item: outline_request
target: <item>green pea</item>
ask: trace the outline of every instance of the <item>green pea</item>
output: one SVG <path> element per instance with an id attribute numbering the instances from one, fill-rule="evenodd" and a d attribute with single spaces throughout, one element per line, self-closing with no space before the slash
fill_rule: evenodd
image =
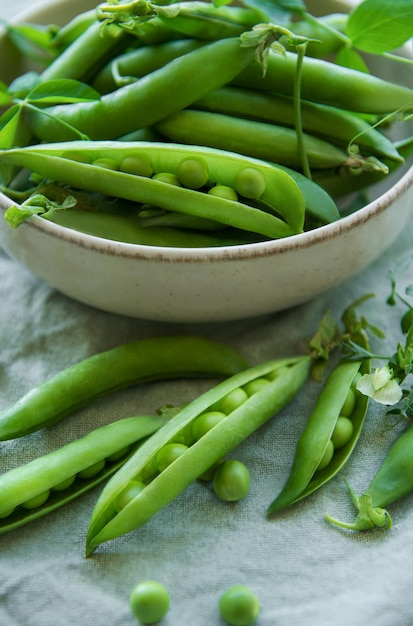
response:
<path id="1" fill-rule="evenodd" d="M 250 474 L 247 468 L 242 462 L 235 460 L 226 460 L 215 471 L 213 484 L 215 493 L 221 500 L 228 501 L 238 501 L 244 498 L 248 495 L 250 488 Z"/>
<path id="2" fill-rule="evenodd" d="M 88 479 L 93 477 L 99 474 L 104 469 L 106 461 L 105 459 L 102 459 L 88 467 L 80 471 L 79 470 L 78 476 L 82 479 Z"/>
<path id="3" fill-rule="evenodd" d="M 22 508 L 31 510 L 37 508 L 41 506 L 46 502 L 49 497 L 50 493 L 50 489 L 45 491 L 27 500 L 21 504 Z"/>
<path id="4" fill-rule="evenodd" d="M 219 604 L 219 610 L 222 618 L 231 626 L 253 626 L 257 619 L 260 611 L 260 602 L 254 593 L 247 587 L 243 585 L 234 585 L 225 592 L 220 599 Z"/>
<path id="5" fill-rule="evenodd" d="M 152 624 L 161 620 L 168 612 L 170 605 L 170 596 L 166 587 L 159 582 L 154 580 L 147 580 L 139 583 L 134 587 L 130 595 L 129 602 L 132 613 L 138 620 L 145 624 Z"/>
<path id="6" fill-rule="evenodd" d="M 211 411 L 200 415 L 194 422 L 192 428 L 192 433 L 195 440 L 198 440 L 226 417 L 225 413 L 217 411 Z"/>
<path id="7" fill-rule="evenodd" d="M 207 164 L 202 159 L 196 158 L 185 158 L 179 164 L 177 170 L 177 176 L 183 186 L 192 189 L 198 189 L 204 186 L 208 182 L 209 174 Z"/>
<path id="8" fill-rule="evenodd" d="M 113 462 L 117 461 L 125 456 L 129 451 L 131 446 L 127 446 L 109 456 L 108 456 L 106 460 L 110 462 Z"/>
<path id="9" fill-rule="evenodd" d="M 343 405 L 341 409 L 341 415 L 348 417 L 351 415 L 354 409 L 356 401 L 356 396 L 355 392 L 353 388 L 350 388 L 347 394 L 347 396 Z"/>
<path id="10" fill-rule="evenodd" d="M 219 405 L 219 409 L 228 414 L 230 413 L 239 407 L 248 399 L 248 395 L 244 388 L 237 388 L 229 393 L 220 401 Z"/>
<path id="11" fill-rule="evenodd" d="M 135 480 L 134 481 L 130 481 L 128 485 L 120 492 L 115 501 L 114 504 L 116 511 L 120 512 L 122 510 L 145 488 L 145 484 L 139 481 Z"/>
<path id="12" fill-rule="evenodd" d="M 15 508 L 11 508 L 13 509 L 9 509 L 1 513 L 0 514 L 0 519 L 4 519 L 12 515 L 15 510 Z"/>
<path id="13" fill-rule="evenodd" d="M 338 419 L 331 438 L 335 449 L 338 449 L 344 446 L 350 439 L 352 435 L 354 427 L 352 421 L 348 417 L 344 416 L 340 416 Z"/>
<path id="14" fill-rule="evenodd" d="M 321 470 L 328 466 L 332 459 L 334 454 L 334 445 L 331 439 L 328 443 L 327 447 L 323 456 L 317 468 L 317 471 Z"/>
<path id="15" fill-rule="evenodd" d="M 63 491 L 69 488 L 74 482 L 76 478 L 76 474 L 72 475 L 74 476 L 71 476 L 65 480 L 62 481 L 52 487 L 53 492 L 54 491 Z"/>
<path id="16" fill-rule="evenodd" d="M 267 386 L 270 382 L 268 379 L 264 378 L 258 378 L 256 379 L 251 381 L 247 383 L 244 387 L 244 389 L 248 396 L 251 396 L 258 392 L 262 390 L 264 386 Z"/>
<path id="17" fill-rule="evenodd" d="M 265 179 L 262 173 L 257 169 L 250 167 L 246 167 L 239 172 L 236 178 L 235 185 L 235 191 L 245 198 L 256 199 L 261 197 L 265 190 Z"/>
<path id="18" fill-rule="evenodd" d="M 62 155 L 65 158 L 70 159 L 76 161 L 80 163 L 89 163 L 87 156 L 84 151 L 81 151 L 69 150 L 64 152 Z"/>
<path id="19" fill-rule="evenodd" d="M 118 166 L 115 160 L 108 158 L 103 158 L 105 157 L 94 160 L 92 164 L 95 166 L 97 166 L 112 170 L 117 170 Z"/>
<path id="20" fill-rule="evenodd" d="M 177 176 L 171 173 L 167 172 L 159 172 L 152 177 L 152 179 L 157 181 L 162 182 L 176 186 L 181 186 L 181 184 Z"/>
<path id="21" fill-rule="evenodd" d="M 235 190 L 231 187 L 224 185 L 216 185 L 210 188 L 208 192 L 209 194 L 230 200 L 238 201 L 238 196 Z"/>
<path id="22" fill-rule="evenodd" d="M 157 463 L 158 469 L 161 473 L 165 469 L 178 458 L 188 450 L 188 446 L 184 444 L 180 443 L 170 443 L 161 448 L 157 455 Z"/>
<path id="23" fill-rule="evenodd" d="M 136 155 L 132 156 L 127 156 L 123 158 L 119 166 L 120 171 L 127 173 L 133 174 L 138 176 L 151 177 L 153 174 L 153 170 L 152 165 L 149 158 L 144 155 Z"/>

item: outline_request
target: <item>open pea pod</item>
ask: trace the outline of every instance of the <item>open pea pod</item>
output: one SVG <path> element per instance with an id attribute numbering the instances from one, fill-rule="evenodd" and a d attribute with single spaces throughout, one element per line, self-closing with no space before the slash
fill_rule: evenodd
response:
<path id="1" fill-rule="evenodd" d="M 194 481 L 291 401 L 307 379 L 310 370 L 311 358 L 306 356 L 273 360 L 244 371 L 224 381 L 200 396 L 177 413 L 166 426 L 152 436 L 112 478 L 101 493 L 91 517 L 86 544 L 86 554 L 90 556 L 100 544 L 125 534 L 143 525 Z M 158 456 L 165 447 L 178 441 L 184 449 L 183 453 L 165 467 L 160 468 Z M 198 420 L 212 411 L 221 414 L 221 419 L 205 432 L 198 428 Z"/>
<path id="2" fill-rule="evenodd" d="M 68 503 L 107 479 L 134 453 L 138 444 L 167 423 L 167 418 L 159 416 L 140 416 L 122 419 L 94 430 L 83 437 L 43 456 L 39 457 L 24 465 L 12 469 L 0 475 L 0 534 L 6 533 L 39 518 Z"/>
<path id="3" fill-rule="evenodd" d="M 0 151 L 0 170 L 7 179 L 7 170 L 12 166 L 25 167 L 39 175 L 63 184 L 168 210 L 211 219 L 226 225 L 276 238 L 292 235 L 303 231 L 305 212 L 305 198 L 298 184 L 289 173 L 261 160 L 214 148 L 159 142 L 74 141 L 37 145 Z M 218 185 L 235 190 L 238 201 L 207 192 Z M 178 184 L 171 184 L 155 178 L 166 172 L 177 177 Z M 252 200 L 262 202 L 267 210 L 262 210 L 247 203 Z"/>
<path id="4" fill-rule="evenodd" d="M 369 362 L 342 360 L 330 374 L 307 421 L 306 425 L 297 443 L 290 474 L 282 490 L 268 508 L 268 516 L 273 515 L 313 493 L 338 474 L 349 458 L 358 440 L 364 421 L 368 405 L 368 397 L 355 390 L 355 381 L 360 370 L 367 371 Z M 343 423 L 343 433 L 338 433 Z"/>

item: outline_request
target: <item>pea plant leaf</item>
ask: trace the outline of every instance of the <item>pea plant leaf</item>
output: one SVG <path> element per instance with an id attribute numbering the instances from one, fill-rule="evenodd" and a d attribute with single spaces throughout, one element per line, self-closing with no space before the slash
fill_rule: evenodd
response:
<path id="1" fill-rule="evenodd" d="M 9 38 L 20 52 L 25 56 L 30 58 L 36 61 L 40 61 L 47 64 L 56 56 L 56 50 L 52 41 L 54 36 L 59 27 L 53 25 L 43 26 L 29 23 L 15 24 L 5 24 L 7 34 Z"/>
<path id="2" fill-rule="evenodd" d="M 347 24 L 346 33 L 355 48 L 369 53 L 382 54 L 397 49 L 413 37 L 413 0 L 364 0 L 350 12 Z"/>
<path id="3" fill-rule="evenodd" d="M 11 97 L 8 91 L 8 86 L 0 80 L 0 106 L 4 106 L 9 104 L 11 101 Z"/>
<path id="4" fill-rule="evenodd" d="M 17 104 L 15 104 L 6 111 L 0 118 L 0 149 L 8 149 L 18 144 L 18 139 L 21 129 L 21 107 Z M 5 178 L 9 178 L 3 176 L 3 181 L 6 182 Z"/>
<path id="5" fill-rule="evenodd" d="M 295 13 L 299 15 L 306 13 L 306 8 L 303 0 L 249 0 L 245 3 L 252 7 L 254 7 L 260 10 L 267 15 L 269 20 L 276 24 L 283 24 L 290 21 L 291 13 Z"/>
<path id="6" fill-rule="evenodd" d="M 364 60 L 358 51 L 350 46 L 342 46 L 339 50 L 336 55 L 335 61 L 338 65 L 366 73 L 369 73 L 369 70 Z"/>
<path id="7" fill-rule="evenodd" d="M 41 105 L 65 104 L 83 102 L 95 101 L 100 98 L 100 94 L 89 85 L 73 79 L 53 79 L 55 80 L 46 81 L 37 85 L 30 91 L 26 97 L 26 101 L 36 105 L 43 104 Z"/>
<path id="8" fill-rule="evenodd" d="M 12 81 L 9 86 L 8 91 L 11 96 L 15 98 L 23 98 L 40 82 L 40 77 L 38 73 L 34 71 L 30 71 L 23 74 L 19 76 Z"/>

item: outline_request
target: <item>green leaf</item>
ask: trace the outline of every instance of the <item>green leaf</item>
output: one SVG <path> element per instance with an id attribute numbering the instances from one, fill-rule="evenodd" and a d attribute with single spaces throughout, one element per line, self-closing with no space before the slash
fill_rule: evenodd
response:
<path id="1" fill-rule="evenodd" d="M 351 11 L 347 24 L 346 34 L 351 40 L 354 46 L 363 51 L 378 54 L 392 51 L 406 43 L 413 35 L 413 4 L 412 0 L 365 0 Z"/>
<path id="2" fill-rule="evenodd" d="M 7 33 L 10 39 L 21 53 L 25 56 L 37 61 L 50 62 L 56 55 L 56 51 L 52 42 L 54 35 L 58 31 L 58 27 L 53 25 L 44 26 L 28 23 L 20 24 L 6 24 Z"/>
<path id="3" fill-rule="evenodd" d="M 10 104 L 11 100 L 11 96 L 8 92 L 8 86 L 0 80 L 0 106 L 4 106 Z"/>
<path id="4" fill-rule="evenodd" d="M 79 81 L 72 79 L 56 79 L 44 82 L 37 85 L 30 91 L 27 97 L 27 101 L 33 104 L 39 104 L 41 103 L 46 105 L 68 103 L 86 102 L 98 100 L 101 96 L 98 92 L 88 85 Z"/>
<path id="5" fill-rule="evenodd" d="M 291 21 L 291 13 L 296 13 L 300 16 L 306 12 L 306 8 L 302 0 L 248 0 L 245 5 L 258 9 L 267 15 L 269 20 L 270 21 L 276 24 L 284 24 Z"/>
<path id="6" fill-rule="evenodd" d="M 8 90 L 10 94 L 14 97 L 23 98 L 39 83 L 40 77 L 38 73 L 34 71 L 30 71 L 19 76 L 10 83 Z"/>
<path id="7" fill-rule="evenodd" d="M 6 211 L 4 217 L 6 221 L 11 228 L 15 229 L 34 215 L 44 215 L 45 217 L 53 211 L 71 208 L 76 205 L 76 200 L 71 196 L 67 196 L 60 204 L 51 200 L 42 194 L 35 194 L 21 205 L 11 205 Z"/>
<path id="8" fill-rule="evenodd" d="M 7 110 L 0 118 L 0 149 L 8 149 L 18 144 L 17 135 L 20 128 L 21 118 L 21 107 L 16 104 Z"/>
<path id="9" fill-rule="evenodd" d="M 335 60 L 338 65 L 366 73 L 369 73 L 368 67 L 364 61 L 359 53 L 353 48 L 349 46 L 343 46 L 338 52 Z"/>

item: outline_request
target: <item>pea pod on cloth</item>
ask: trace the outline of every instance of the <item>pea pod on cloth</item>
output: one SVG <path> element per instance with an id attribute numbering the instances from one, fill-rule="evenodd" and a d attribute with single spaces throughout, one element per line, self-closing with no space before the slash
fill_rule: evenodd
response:
<path id="1" fill-rule="evenodd" d="M 272 238 L 278 238 L 302 232 L 305 218 L 305 199 L 296 181 L 287 172 L 262 161 L 237 154 L 210 148 L 158 142 L 91 142 L 81 141 L 39 145 L 0 151 L 0 171 L 6 179 L 8 168 L 15 166 L 25 167 L 46 178 L 83 189 L 150 205 L 165 209 L 211 219 L 240 229 L 259 233 Z M 198 191 L 207 184 L 211 186 L 218 184 L 233 187 L 239 196 L 263 202 L 273 213 L 261 210 L 246 204 Z M 169 184 L 150 177 L 165 172 L 177 175 L 183 186 Z M 100 167 L 103 161 L 107 167 Z"/>
<path id="2" fill-rule="evenodd" d="M 39 457 L 24 465 L 12 469 L 0 475 L 0 534 L 11 531 L 45 515 L 69 502 L 98 485 L 118 470 L 135 451 L 137 445 L 165 424 L 168 419 L 160 416 L 137 416 L 123 419 L 98 428 L 79 439 L 43 456 Z"/>
<path id="3" fill-rule="evenodd" d="M 269 516 L 307 497 L 337 475 L 349 458 L 358 440 L 364 421 L 368 405 L 368 398 L 354 390 L 354 383 L 363 361 L 342 361 L 330 374 L 309 417 L 305 427 L 297 443 L 290 474 L 282 490 L 268 508 Z"/>
<path id="4" fill-rule="evenodd" d="M 349 523 L 341 521 L 326 514 L 326 520 L 333 524 L 346 529 L 358 531 L 368 530 L 377 527 L 388 529 L 392 526 L 392 520 L 390 515 L 384 507 L 397 501 L 412 492 L 413 488 L 413 426 L 409 425 L 395 441 L 391 447 L 381 466 L 366 489 L 360 497 L 356 497 L 353 491 L 349 488 L 353 503 L 359 512 L 354 522 Z"/>
<path id="5" fill-rule="evenodd" d="M 108 482 L 97 502 L 91 518 L 87 537 L 86 554 L 90 556 L 100 544 L 125 534 L 143 525 L 194 481 L 290 402 L 306 381 L 310 371 L 311 357 L 300 356 L 294 358 L 276 359 L 251 368 L 224 381 L 200 396 L 182 409 L 160 430 L 147 440 L 123 467 Z M 158 456 L 165 446 L 176 441 L 187 446 L 184 452 L 165 468 L 159 469 Z M 198 419 L 205 420 L 205 415 L 212 411 L 222 413 L 222 419 L 214 420 L 214 425 L 208 430 L 198 427 Z"/>
<path id="6" fill-rule="evenodd" d="M 58 374 L 35 387 L 13 404 L 0 412 L 0 441 L 17 438 L 56 423 L 65 417 L 95 400 L 104 396 L 140 383 L 186 377 L 230 376 L 246 368 L 247 364 L 242 356 L 236 351 L 221 343 L 195 336 L 166 336 L 138 340 L 94 355 L 63 370 Z"/>

